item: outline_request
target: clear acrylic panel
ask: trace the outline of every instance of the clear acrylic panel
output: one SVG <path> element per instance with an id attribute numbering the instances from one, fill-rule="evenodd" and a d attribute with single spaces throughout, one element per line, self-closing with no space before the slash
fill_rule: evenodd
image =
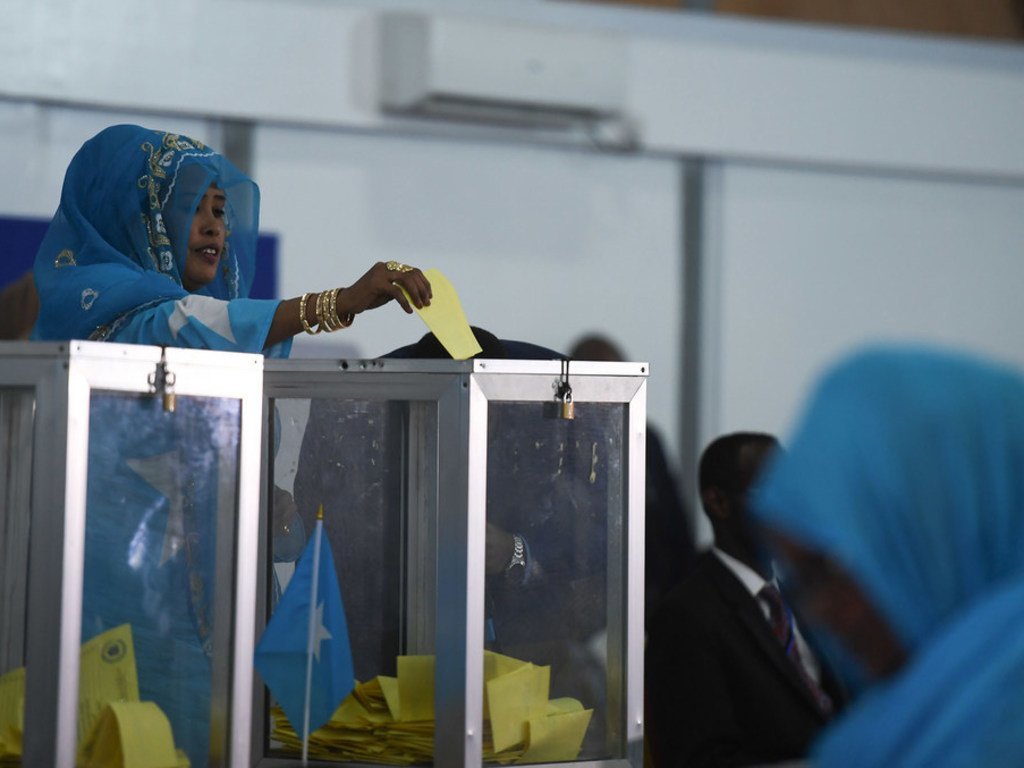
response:
<path id="1" fill-rule="evenodd" d="M 517 661 L 497 660 L 485 653 L 485 707 L 491 739 L 484 742 L 485 761 L 513 757 L 529 762 L 620 757 L 611 755 L 607 730 L 609 699 L 609 680 L 623 680 L 622 670 L 608 670 L 609 576 L 614 562 L 625 563 L 622 534 L 624 502 L 624 406 L 620 404 L 577 404 L 573 420 L 557 418 L 549 402 L 490 402 L 488 414 L 485 616 L 485 648 Z M 520 674 L 538 675 L 536 684 L 518 685 L 495 677 L 516 668 L 516 662 L 527 662 L 543 669 Z M 544 732 L 556 751 L 535 751 Z M 552 715 L 567 715 L 556 723 Z"/>
<path id="2" fill-rule="evenodd" d="M 0 677 L 25 665 L 26 596 L 27 590 L 33 436 L 35 409 L 35 390 L 30 388 L 0 388 Z"/>
<path id="3" fill-rule="evenodd" d="M 90 402 L 90 417 L 82 621 L 83 649 L 95 648 L 95 659 L 83 651 L 79 690 L 79 740 L 97 714 L 91 693 L 93 686 L 116 684 L 130 693 L 132 673 L 136 674 L 139 699 L 156 703 L 169 720 L 176 746 L 186 753 L 193 767 L 221 765 L 227 752 L 228 679 L 232 641 L 232 575 L 235 567 L 234 527 L 238 514 L 238 498 L 241 403 L 238 399 L 177 396 L 175 410 L 165 412 L 161 398 L 134 394 L 94 392 Z M 102 676 L 106 664 L 120 669 L 114 684 Z M 124 666 L 133 651 L 135 664 Z"/>
<path id="4" fill-rule="evenodd" d="M 273 398 L 273 405 L 269 560 L 273 563 L 268 586 L 270 613 L 283 594 L 306 542 L 314 530 L 318 508 L 323 505 L 323 543 L 331 548 L 348 627 L 355 678 L 359 686 L 347 709 L 311 737 L 309 757 L 324 760 L 390 763 L 406 747 L 395 747 L 389 729 L 395 720 L 381 690 L 399 675 L 400 657 L 432 655 L 434 651 L 434 594 L 433 561 L 437 490 L 436 465 L 429 464 L 437 449 L 437 403 L 331 398 Z M 267 711 L 268 751 L 275 755 L 298 755 L 301 729 L 289 723 L 278 707 Z M 369 707 L 375 718 L 376 735 L 368 740 L 361 707 Z"/>

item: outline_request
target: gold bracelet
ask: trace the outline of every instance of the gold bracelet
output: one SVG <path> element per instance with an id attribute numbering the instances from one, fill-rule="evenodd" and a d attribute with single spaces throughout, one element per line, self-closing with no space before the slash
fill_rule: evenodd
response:
<path id="1" fill-rule="evenodd" d="M 335 329 L 339 330 L 347 328 L 351 326 L 354 320 L 354 313 L 350 312 L 343 317 L 339 316 L 337 309 L 337 298 L 339 294 L 343 289 L 341 288 L 334 288 L 331 293 L 330 312 Z"/>
<path id="2" fill-rule="evenodd" d="M 311 335 L 315 335 L 320 332 L 319 329 L 314 330 L 306 319 L 305 312 L 306 302 L 309 294 L 308 292 L 303 294 L 300 300 L 299 313 L 299 319 L 305 332 Z"/>
<path id="3" fill-rule="evenodd" d="M 344 329 L 350 327 L 353 323 L 355 314 L 352 312 L 347 313 L 343 316 L 339 316 L 336 309 L 336 303 L 337 295 L 345 289 L 340 288 L 335 289 L 334 302 L 332 302 L 332 309 L 334 312 L 334 316 L 338 323 L 339 329 Z"/>
<path id="4" fill-rule="evenodd" d="M 332 332 L 349 327 L 354 322 L 354 313 L 347 313 L 343 318 L 338 316 L 337 307 L 337 297 L 342 288 L 336 288 L 331 290 L 317 293 L 314 310 L 317 325 L 315 330 L 310 324 L 306 317 L 306 302 L 311 293 L 304 293 L 300 299 L 299 318 L 304 331 L 312 336 L 322 332 Z"/>
<path id="5" fill-rule="evenodd" d="M 333 332 L 339 329 L 339 325 L 332 316 L 331 307 L 332 295 L 332 291 L 325 291 L 321 293 L 321 299 L 317 305 L 317 317 L 321 327 L 328 332 Z"/>
<path id="6" fill-rule="evenodd" d="M 343 327 L 338 316 L 336 307 L 337 297 L 339 289 L 335 288 L 330 291 L 329 298 L 329 307 L 327 315 L 331 321 L 332 330 L 339 330 Z"/>
<path id="7" fill-rule="evenodd" d="M 354 313 L 350 312 L 343 317 L 339 317 L 336 310 L 336 301 L 338 293 L 339 293 L 345 289 L 340 288 L 334 289 L 334 300 L 332 303 L 332 309 L 334 313 L 334 316 L 338 323 L 340 329 L 344 329 L 350 327 L 354 320 Z"/>
<path id="8" fill-rule="evenodd" d="M 355 312 L 349 312 L 342 318 L 338 313 L 338 294 L 345 290 L 344 288 L 335 288 L 331 303 L 331 311 L 334 315 L 335 322 L 338 324 L 338 329 L 348 328 L 355 319 Z"/>
<path id="9" fill-rule="evenodd" d="M 336 288 L 325 292 L 325 296 L 323 308 L 323 321 L 329 332 L 333 332 L 340 329 L 340 323 L 338 320 L 335 307 L 336 303 Z"/>
<path id="10" fill-rule="evenodd" d="M 325 292 L 321 291 L 318 295 L 315 307 L 315 314 L 317 319 L 319 331 L 323 331 L 330 332 L 330 330 L 324 321 L 323 312 L 323 307 L 325 295 Z"/>

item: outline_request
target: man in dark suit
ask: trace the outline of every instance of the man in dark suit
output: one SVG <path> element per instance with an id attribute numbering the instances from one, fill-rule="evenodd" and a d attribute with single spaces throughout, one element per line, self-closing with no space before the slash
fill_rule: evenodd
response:
<path id="1" fill-rule="evenodd" d="M 770 600 L 764 586 L 777 587 L 770 565 L 761 557 L 747 512 L 747 496 L 754 479 L 768 455 L 779 447 L 773 436 L 756 433 L 736 433 L 713 440 L 701 457 L 699 476 L 702 503 L 715 531 L 715 546 L 700 556 L 693 573 L 668 595 L 651 624 L 646 655 L 647 731 L 651 755 L 657 768 L 765 764 L 802 758 L 818 730 L 827 723 L 843 700 L 841 688 L 806 641 L 787 606 Z"/>

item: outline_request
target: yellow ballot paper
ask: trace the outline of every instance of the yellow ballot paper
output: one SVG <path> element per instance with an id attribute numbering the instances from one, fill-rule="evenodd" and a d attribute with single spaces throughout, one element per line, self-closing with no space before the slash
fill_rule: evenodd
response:
<path id="1" fill-rule="evenodd" d="M 484 650 L 484 677 L 485 687 L 487 682 L 516 670 L 528 664 L 527 662 L 491 651 Z M 485 720 L 490 720 L 489 698 L 485 689 L 485 694 L 483 698 L 483 713 Z"/>
<path id="2" fill-rule="evenodd" d="M 494 652 L 489 650 L 484 650 L 484 678 L 485 682 L 509 673 L 529 664 L 530 663 L 515 658 Z"/>
<path id="3" fill-rule="evenodd" d="M 434 657 L 429 655 L 406 655 L 397 657 L 397 664 L 400 710 L 401 721 L 425 721 L 434 719 Z"/>
<path id="4" fill-rule="evenodd" d="M 188 768 L 190 763 L 185 753 L 175 749 L 171 726 L 164 712 L 154 702 L 121 701 L 108 703 L 103 709 L 80 748 L 77 762 L 78 768 Z"/>
<path id="5" fill-rule="evenodd" d="M 309 755 L 332 760 L 394 765 L 427 764 L 434 762 L 434 686 L 435 658 L 427 654 L 397 657 L 398 677 L 379 676 L 368 683 L 358 683 L 327 724 L 309 736 Z M 496 653 L 484 651 L 485 706 L 491 715 L 485 716 L 482 751 L 484 762 L 504 764 L 574 760 L 578 755 L 593 711 L 574 698 L 549 699 L 550 668 Z M 302 744 L 280 707 L 274 706 L 272 737 L 277 746 L 299 752 Z"/>
<path id="6" fill-rule="evenodd" d="M 485 682 L 485 693 L 488 704 L 494 751 L 499 752 L 524 742 L 527 736 L 527 723 L 536 718 L 544 717 L 547 711 L 550 671 L 550 667 L 527 663 L 512 671 Z"/>
<path id="7" fill-rule="evenodd" d="M 92 638 L 81 647 L 80 656 L 78 723 L 80 749 L 77 764 L 86 768 L 187 768 L 189 762 L 184 753 L 174 748 L 171 727 L 165 715 L 154 702 L 140 702 L 134 649 L 130 624 L 123 624 Z M 22 752 L 25 671 L 23 667 L 0 676 L 0 764 L 19 764 Z"/>
<path id="8" fill-rule="evenodd" d="M 25 687 L 25 667 L 19 667 L 0 676 L 0 766 L 9 760 L 15 763 L 20 759 L 23 727 L 23 706 Z"/>
<path id="9" fill-rule="evenodd" d="M 134 649 L 130 624 L 123 624 L 89 639 L 81 648 L 80 659 L 78 718 L 78 742 L 82 742 L 108 702 L 129 701 L 139 701 L 139 690 Z"/>
<path id="10" fill-rule="evenodd" d="M 430 283 L 432 292 L 431 305 L 418 309 L 414 308 L 426 325 L 455 360 L 465 360 L 483 351 L 470 327 L 455 289 L 447 278 L 439 270 L 431 268 L 423 272 Z"/>
<path id="11" fill-rule="evenodd" d="M 561 714 L 552 714 L 545 717 L 529 719 L 529 733 L 528 746 L 516 763 L 527 763 L 557 762 L 574 760 L 579 753 L 593 710 L 588 709 Z"/>
<path id="12" fill-rule="evenodd" d="M 382 676 L 378 676 L 378 680 L 381 693 L 386 703 L 393 720 L 398 721 L 402 720 L 400 705 L 399 685 L 397 677 Z"/>

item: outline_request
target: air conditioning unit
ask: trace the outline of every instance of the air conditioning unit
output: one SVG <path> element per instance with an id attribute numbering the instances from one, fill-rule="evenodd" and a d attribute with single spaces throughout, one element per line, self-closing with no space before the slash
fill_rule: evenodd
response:
<path id="1" fill-rule="evenodd" d="M 527 25 L 490 19 L 464 18 L 413 12 L 387 12 L 379 16 L 380 106 L 384 112 L 421 117 L 556 129 L 622 118 L 626 91 L 626 51 L 624 41 L 615 35 Z"/>

